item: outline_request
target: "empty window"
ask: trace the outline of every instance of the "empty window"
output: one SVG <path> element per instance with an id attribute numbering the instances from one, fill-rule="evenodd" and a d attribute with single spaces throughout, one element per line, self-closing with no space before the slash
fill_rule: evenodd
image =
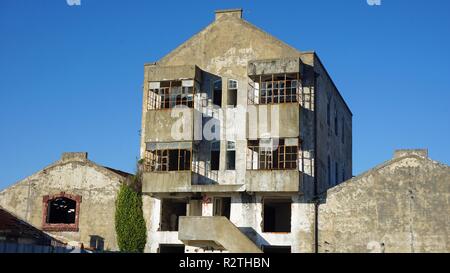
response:
<path id="1" fill-rule="evenodd" d="M 229 80 L 228 82 L 227 101 L 227 105 L 230 106 L 236 107 L 237 105 L 237 96 L 238 86 L 237 81 L 233 80 Z"/>
<path id="2" fill-rule="evenodd" d="M 181 244 L 160 244 L 159 247 L 159 253 L 185 253 L 185 246 Z"/>
<path id="3" fill-rule="evenodd" d="M 235 170 L 236 153 L 235 150 L 235 142 L 228 141 L 227 144 L 226 163 L 226 169 L 229 170 Z"/>
<path id="4" fill-rule="evenodd" d="M 222 104 L 222 81 L 219 80 L 219 81 L 214 82 L 213 93 L 213 103 L 218 106 L 221 106 Z"/>
<path id="5" fill-rule="evenodd" d="M 76 209 L 76 201 L 69 199 L 70 198 L 60 197 L 62 198 L 57 198 L 50 200 L 48 206 L 47 223 L 52 224 L 71 224 L 75 223 Z"/>
<path id="6" fill-rule="evenodd" d="M 219 170 L 220 162 L 220 142 L 218 141 L 214 142 L 212 142 L 211 147 L 211 170 Z"/>
<path id="7" fill-rule="evenodd" d="M 223 216 L 228 218 L 229 220 L 230 218 L 231 198 L 229 197 L 215 197 L 214 200 L 214 209 L 213 207 L 214 216 Z"/>
<path id="8" fill-rule="evenodd" d="M 186 216 L 187 203 L 185 200 L 171 199 L 163 199 L 161 202 L 161 214 L 160 231 L 178 231 L 178 221 L 180 216 Z"/>
<path id="9" fill-rule="evenodd" d="M 68 194 L 61 192 L 61 193 L 54 195 L 49 196 L 49 195 L 43 197 L 43 218 L 42 229 L 46 231 L 78 231 L 78 218 L 80 207 L 81 200 L 81 196 Z"/>
<path id="10" fill-rule="evenodd" d="M 297 168 L 298 148 L 298 139 L 293 138 L 291 139 L 270 139 L 252 140 L 248 141 L 247 165 L 247 169 L 254 170 L 284 169 L 293 170 Z"/>
<path id="11" fill-rule="evenodd" d="M 191 170 L 191 151 L 184 149 L 167 149 L 165 150 L 146 151 L 146 156 L 145 163 L 144 167 L 146 171 L 172 171 Z"/>
<path id="12" fill-rule="evenodd" d="M 172 108 L 178 105 L 183 105 L 191 108 L 193 107 L 194 89 L 195 84 L 194 80 L 184 80 L 182 81 L 171 81 L 153 82 L 149 83 L 149 89 L 147 101 L 148 101 L 147 109 L 151 110 L 154 109 L 165 109 Z"/>
<path id="13" fill-rule="evenodd" d="M 264 206 L 263 228 L 263 232 L 291 232 L 291 201 L 287 200 L 279 199 L 281 200 L 273 199 L 264 200 L 263 206 Z"/>
<path id="14" fill-rule="evenodd" d="M 277 246 L 267 245 L 263 245 L 262 248 L 263 252 L 266 253 L 291 253 L 291 246 Z"/>

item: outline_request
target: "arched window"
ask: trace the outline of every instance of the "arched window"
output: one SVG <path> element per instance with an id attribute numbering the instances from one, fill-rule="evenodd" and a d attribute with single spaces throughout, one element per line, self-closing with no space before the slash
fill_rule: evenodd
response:
<path id="1" fill-rule="evenodd" d="M 81 200 L 81 196 L 68 194 L 62 192 L 55 195 L 48 195 L 43 197 L 43 230 L 48 231 L 78 231 L 78 224 L 79 212 Z"/>

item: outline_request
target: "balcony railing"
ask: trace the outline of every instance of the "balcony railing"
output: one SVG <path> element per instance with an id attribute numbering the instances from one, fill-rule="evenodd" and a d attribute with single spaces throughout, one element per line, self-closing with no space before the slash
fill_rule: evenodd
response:
<path id="1" fill-rule="evenodd" d="M 297 74 L 296 78 L 286 75 L 280 76 L 261 76 L 256 79 L 252 82 L 250 82 L 248 92 L 248 104 L 272 104 L 285 103 L 300 102 L 300 94 L 301 84 Z"/>
<path id="2" fill-rule="evenodd" d="M 150 83 L 147 95 L 147 110 L 164 109 L 168 109 L 176 107 L 174 106 L 182 105 L 190 108 L 194 108 L 194 96 L 196 92 L 199 88 L 197 82 L 191 80 L 186 83 L 182 81 L 169 81 Z"/>
<path id="3" fill-rule="evenodd" d="M 267 143 L 262 143 L 268 141 L 265 140 L 248 141 L 247 156 L 247 170 L 296 170 L 298 167 L 298 141 L 294 146 L 294 143 L 290 143 L 284 139 L 279 139 L 277 144 L 275 146 L 272 140 Z"/>

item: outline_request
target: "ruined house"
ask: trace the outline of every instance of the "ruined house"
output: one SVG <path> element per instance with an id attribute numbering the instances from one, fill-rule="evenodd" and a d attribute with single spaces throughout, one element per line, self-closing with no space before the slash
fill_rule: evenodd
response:
<path id="1" fill-rule="evenodd" d="M 329 190 L 322 198 L 318 213 L 318 252 L 366 252 L 411 253 L 450 252 L 450 166 L 435 161 L 428 158 L 428 150 L 397 150 L 392 159 L 379 165 L 368 171 Z"/>
<path id="2" fill-rule="evenodd" d="M 311 198 L 352 177 L 352 113 L 315 52 L 301 52 L 266 33 L 243 19 L 241 9 L 216 11 L 214 21 L 200 32 L 158 61 L 144 65 L 141 152 L 145 171 L 143 176 L 144 210 L 148 232 L 146 252 L 192 252 L 215 251 L 246 252 L 314 252 L 314 205 Z"/>
<path id="3" fill-rule="evenodd" d="M 7 188 L 0 192 L 0 206 L 16 215 L 25 221 L 67 244 L 77 246 L 83 244 L 84 247 L 99 250 L 118 250 L 115 228 L 115 200 L 120 186 L 130 174 L 99 165 L 89 160 L 86 153 L 64 153 L 60 159 L 47 167 Z"/>

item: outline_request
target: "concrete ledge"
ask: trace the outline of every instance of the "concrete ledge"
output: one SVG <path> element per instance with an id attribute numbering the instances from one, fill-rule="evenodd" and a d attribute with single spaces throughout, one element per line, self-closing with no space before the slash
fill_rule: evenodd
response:
<path id="1" fill-rule="evenodd" d="M 247 128 L 247 135 L 249 139 L 255 139 L 267 137 L 269 135 L 272 137 L 288 138 L 299 137 L 300 127 L 300 105 L 297 103 L 282 103 L 280 104 L 270 104 L 248 105 Z"/>
<path id="2" fill-rule="evenodd" d="M 248 74 L 250 77 L 260 75 L 280 74 L 289 73 L 301 73 L 302 65 L 300 58 L 280 58 L 282 59 L 259 60 L 255 60 L 249 61 L 248 66 Z"/>
<path id="3" fill-rule="evenodd" d="M 147 172 L 143 174 L 142 189 L 144 193 L 159 193 L 182 192 L 191 192 L 192 171 L 174 171 L 172 172 Z"/>
<path id="4" fill-rule="evenodd" d="M 247 170 L 245 180 L 246 178 L 246 191 L 253 192 L 299 192 L 300 190 L 301 176 L 299 171 L 295 170 Z"/>
<path id="5" fill-rule="evenodd" d="M 160 66 L 157 64 L 150 64 L 145 67 L 148 78 L 148 81 L 160 81 L 173 80 L 190 79 L 194 79 L 201 82 L 201 70 L 195 65 L 173 66 Z"/>

